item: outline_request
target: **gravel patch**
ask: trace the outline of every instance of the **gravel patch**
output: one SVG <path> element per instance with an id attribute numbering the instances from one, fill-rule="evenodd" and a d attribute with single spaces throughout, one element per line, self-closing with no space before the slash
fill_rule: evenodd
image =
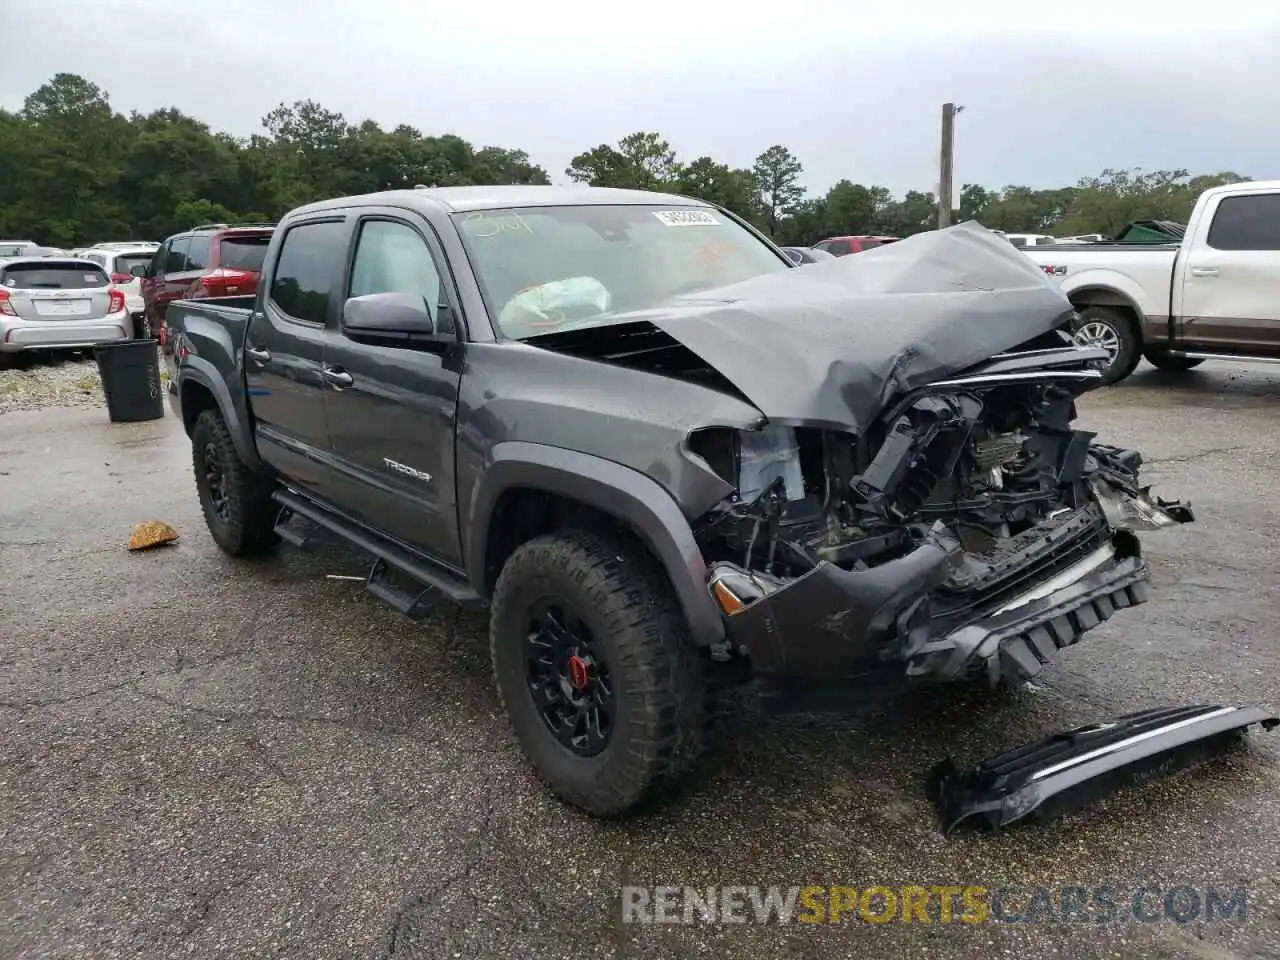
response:
<path id="1" fill-rule="evenodd" d="M 21 369 L 0 370 L 0 414 L 23 410 L 32 410 L 53 407 L 96 407 L 104 404 L 101 382 L 96 363 L 90 355 L 75 355 L 70 357 L 27 360 Z"/>
<path id="2" fill-rule="evenodd" d="M 44 356 L 20 357 L 19 368 L 0 370 L 0 414 L 58 407 L 100 407 L 106 403 L 96 362 L 91 353 L 64 353 Z M 161 359 L 160 376 L 162 383 L 168 379 Z"/>

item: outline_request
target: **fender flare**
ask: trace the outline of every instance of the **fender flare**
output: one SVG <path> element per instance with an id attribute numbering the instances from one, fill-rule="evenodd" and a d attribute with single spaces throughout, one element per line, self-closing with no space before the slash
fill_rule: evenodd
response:
<path id="1" fill-rule="evenodd" d="M 178 399 L 181 406 L 183 389 L 188 382 L 198 385 L 208 391 L 214 399 L 217 408 L 227 425 L 234 445 L 243 462 L 253 470 L 261 470 L 262 464 L 251 438 L 252 434 L 247 420 L 235 402 L 225 379 L 209 361 L 194 355 L 189 355 L 184 361 L 178 376 Z M 182 418 L 186 427 L 186 413 L 184 409 Z"/>
<path id="2" fill-rule="evenodd" d="M 1096 291 L 1124 300 L 1135 313 L 1140 326 L 1145 323 L 1146 314 L 1141 305 L 1144 292 L 1136 283 L 1116 271 L 1091 269 L 1071 277 L 1068 283 L 1063 284 L 1063 292 L 1069 299 L 1073 299 L 1078 295 Z"/>
<path id="3" fill-rule="evenodd" d="M 486 580 L 486 545 L 494 509 L 503 493 L 519 488 L 537 490 L 580 502 L 624 521 L 640 538 L 664 567 L 672 584 L 695 642 L 703 646 L 723 640 L 725 633 L 723 618 L 706 587 L 708 568 L 685 516 L 669 492 L 649 477 L 633 469 L 599 457 L 547 445 L 518 441 L 498 442 L 490 449 L 484 470 L 467 507 L 466 570 L 472 584 L 482 587 Z"/>

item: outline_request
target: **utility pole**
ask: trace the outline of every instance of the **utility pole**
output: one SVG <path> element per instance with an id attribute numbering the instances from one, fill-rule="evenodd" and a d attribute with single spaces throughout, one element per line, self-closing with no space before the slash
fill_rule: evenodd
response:
<path id="1" fill-rule="evenodd" d="M 944 229 L 950 225 L 953 205 L 954 117 L 964 108 L 953 103 L 945 103 L 942 107 L 939 189 L 938 194 L 938 229 Z"/>

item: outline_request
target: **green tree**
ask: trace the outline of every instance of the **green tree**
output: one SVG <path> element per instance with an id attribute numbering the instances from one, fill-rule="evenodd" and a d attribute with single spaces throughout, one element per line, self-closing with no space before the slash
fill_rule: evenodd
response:
<path id="1" fill-rule="evenodd" d="M 933 194 L 916 191 L 907 191 L 902 200 L 889 203 L 881 210 L 879 220 L 881 229 L 888 235 L 902 237 L 935 229 L 937 225 L 937 201 Z"/>
<path id="2" fill-rule="evenodd" d="M 803 198 L 805 192 L 799 181 L 803 171 L 801 163 L 785 146 L 775 145 L 768 148 L 756 158 L 753 169 L 760 191 L 760 199 L 765 225 L 771 236 L 778 237 L 780 223 L 783 217 L 792 213 Z"/>
<path id="3" fill-rule="evenodd" d="M 637 170 L 646 189 L 663 189 L 676 182 L 680 174 L 680 166 L 670 145 L 655 132 L 636 132 L 621 139 L 618 145 L 618 151 L 626 160 L 633 170 Z"/>
<path id="4" fill-rule="evenodd" d="M 987 189 L 977 184 L 964 184 L 961 189 L 958 200 L 958 207 L 953 218 L 955 222 L 964 222 L 972 220 L 983 221 L 984 215 L 988 208 L 1000 198 L 998 193 Z"/>
<path id="5" fill-rule="evenodd" d="M 812 245 L 831 235 L 826 226 L 828 220 L 825 199 L 801 200 L 794 208 L 791 215 L 782 220 L 773 239 L 782 245 Z"/>
<path id="6" fill-rule="evenodd" d="M 842 179 L 827 192 L 825 199 L 824 231 L 829 235 L 863 235 L 878 233 L 883 212 L 891 203 L 891 194 L 886 188 L 857 184 Z"/>
<path id="7" fill-rule="evenodd" d="M 526 151 L 490 146 L 477 151 L 473 158 L 472 169 L 473 182 L 479 184 L 550 184 L 549 176 L 543 168 L 532 163 Z"/>
<path id="8" fill-rule="evenodd" d="M 748 220 L 754 220 L 759 214 L 759 189 L 752 171 L 731 169 L 728 165 L 716 162 L 710 157 L 704 156 L 696 159 L 681 169 L 679 179 L 674 188 L 680 194 L 697 198 L 726 208 Z"/>
<path id="9" fill-rule="evenodd" d="M 122 169 L 122 155 L 128 140 L 128 123 L 111 109 L 105 91 L 78 76 L 61 72 L 26 98 L 19 118 L 23 125 L 25 163 L 21 171 L 23 191 L 34 205 L 29 214 L 28 228 L 45 242 L 63 246 L 74 242 L 79 231 L 105 235 L 127 229 L 128 218 L 118 190 Z"/>
<path id="10" fill-rule="evenodd" d="M 602 144 L 573 158 L 566 173 L 573 181 L 590 185 L 658 191 L 674 189 L 680 178 L 681 168 L 668 142 L 653 132 L 637 132 L 622 138 L 616 147 Z"/>
<path id="11" fill-rule="evenodd" d="M 566 170 L 566 175 L 575 182 L 595 186 L 624 187 L 629 188 L 637 186 L 639 176 L 628 159 L 618 150 L 606 143 L 574 156 Z"/>

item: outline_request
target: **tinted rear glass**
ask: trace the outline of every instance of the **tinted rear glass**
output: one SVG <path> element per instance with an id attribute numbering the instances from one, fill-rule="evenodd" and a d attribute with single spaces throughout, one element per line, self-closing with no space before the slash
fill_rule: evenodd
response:
<path id="1" fill-rule="evenodd" d="M 0 283 L 9 288 L 26 289 L 89 289 L 106 286 L 109 282 L 106 273 L 91 263 L 15 265 L 0 270 Z"/>
<path id="2" fill-rule="evenodd" d="M 241 236 L 222 239 L 220 249 L 220 266 L 227 269 L 251 272 L 261 272 L 267 250 L 271 237 L 267 236 Z"/>
<path id="3" fill-rule="evenodd" d="M 146 253 L 122 255 L 117 256 L 115 263 L 116 272 L 123 273 L 130 273 L 135 266 L 141 265 L 146 266 L 150 264 L 153 258 L 152 254 Z"/>

